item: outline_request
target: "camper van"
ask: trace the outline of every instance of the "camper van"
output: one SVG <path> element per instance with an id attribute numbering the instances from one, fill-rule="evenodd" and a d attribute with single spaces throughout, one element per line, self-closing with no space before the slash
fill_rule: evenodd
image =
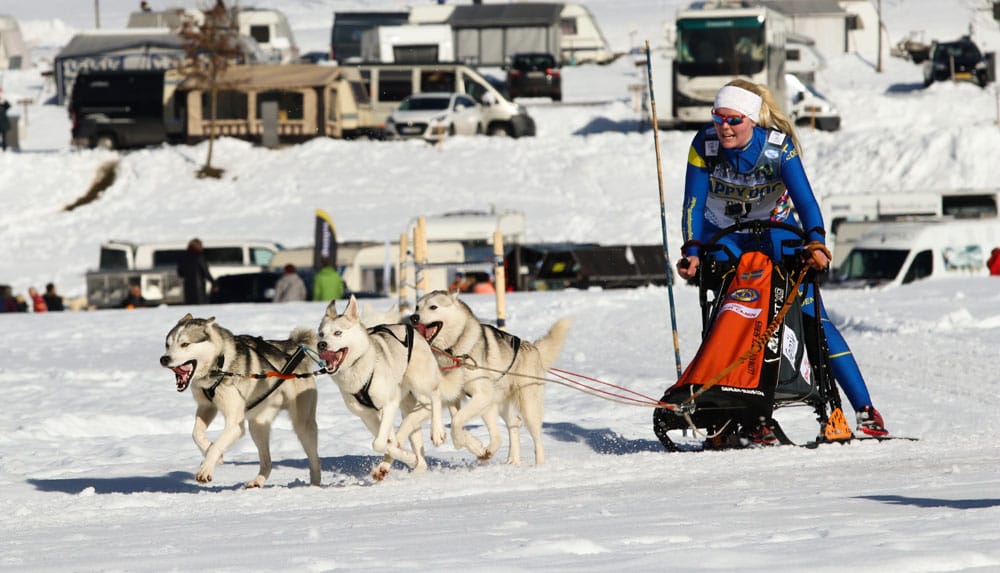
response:
<path id="1" fill-rule="evenodd" d="M 974 220 L 946 219 L 921 222 L 895 222 L 878 225 L 861 236 L 837 271 L 833 285 L 853 287 L 897 286 L 928 278 L 964 277 L 988 274 L 986 262 L 993 248 L 1000 246 L 1000 218 Z"/>
<path id="2" fill-rule="evenodd" d="M 341 64 L 361 61 L 362 39 L 364 33 L 368 30 L 382 26 L 396 26 L 406 24 L 408 20 L 408 12 L 369 12 L 337 11 L 334 15 L 331 37 L 330 52 L 331 59 Z"/>
<path id="3" fill-rule="evenodd" d="M 361 51 L 362 61 L 369 62 L 396 63 L 430 63 L 455 61 L 455 56 L 451 28 L 447 25 L 400 25 L 398 26 L 379 26 L 366 31 L 362 34 Z"/>
<path id="4" fill-rule="evenodd" d="M 241 7 L 237 15 L 237 21 L 241 35 L 253 38 L 263 51 L 268 62 L 286 64 L 297 61 L 299 54 L 299 49 L 294 40 L 291 28 L 285 15 L 281 11 L 270 9 L 246 8 Z"/>
<path id="5" fill-rule="evenodd" d="M 7 69 L 12 70 L 31 68 L 30 51 L 24 39 L 18 22 L 14 17 L 0 14 L 0 69 Z"/>
<path id="6" fill-rule="evenodd" d="M 484 130 L 488 135 L 503 135 L 512 137 L 535 136 L 535 123 L 524 107 L 510 101 L 487 80 L 470 67 L 459 64 L 391 64 L 363 63 L 356 66 L 367 88 L 374 114 L 375 122 L 384 130 L 385 121 L 402 100 L 413 93 L 430 92 L 453 92 L 467 94 L 482 106 Z"/>
<path id="7" fill-rule="evenodd" d="M 823 197 L 820 202 L 823 218 L 828 230 L 827 245 L 833 253 L 832 268 L 837 269 L 857 241 L 865 232 L 881 223 L 900 221 L 932 220 L 944 217 L 967 219 L 972 218 L 993 218 L 997 216 L 1000 203 L 1000 192 L 962 189 L 944 192 L 922 192 L 918 191 L 871 193 L 853 193 L 829 195 Z"/>

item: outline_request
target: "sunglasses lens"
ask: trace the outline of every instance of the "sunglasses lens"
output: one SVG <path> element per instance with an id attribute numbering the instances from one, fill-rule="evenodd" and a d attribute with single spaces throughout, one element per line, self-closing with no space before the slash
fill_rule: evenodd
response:
<path id="1" fill-rule="evenodd" d="M 712 117 L 714 122 L 718 124 L 722 124 L 725 123 L 731 126 L 736 126 L 742 124 L 745 116 L 723 116 L 712 113 Z"/>

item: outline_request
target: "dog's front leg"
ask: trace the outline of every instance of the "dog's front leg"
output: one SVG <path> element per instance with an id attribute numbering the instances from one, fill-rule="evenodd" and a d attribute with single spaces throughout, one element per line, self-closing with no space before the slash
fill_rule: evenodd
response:
<path id="1" fill-rule="evenodd" d="M 399 410 L 399 406 L 398 402 L 390 401 L 384 405 L 381 414 L 380 423 L 378 431 L 372 445 L 373 449 L 379 453 L 387 453 L 395 459 L 399 460 L 412 468 L 417 465 L 417 456 L 411 452 L 407 452 L 399 447 L 396 434 L 393 430 L 395 418 Z"/>
<path id="2" fill-rule="evenodd" d="M 212 442 L 207 437 L 207 430 L 213 420 L 218 412 L 218 409 L 210 403 L 206 404 L 198 404 L 197 408 L 195 421 L 192 433 L 192 437 L 204 458 Z"/>
<path id="3" fill-rule="evenodd" d="M 431 396 L 431 435 L 432 443 L 436 446 L 440 446 L 444 444 L 447 438 L 443 420 L 442 409 L 442 402 L 440 390 L 435 389 Z"/>
<path id="4" fill-rule="evenodd" d="M 225 425 L 221 433 L 214 443 L 207 449 L 204 459 L 196 475 L 196 480 L 201 483 L 212 482 L 214 470 L 223 453 L 237 441 L 245 433 L 244 424 L 243 400 L 236 400 L 238 405 L 222 409 L 222 413 L 225 420 Z"/>
<path id="5" fill-rule="evenodd" d="M 457 448 L 464 447 L 484 462 L 492 456 L 492 452 L 485 448 L 480 441 L 465 430 L 465 426 L 474 418 L 480 417 L 493 406 L 493 395 L 492 382 L 486 378 L 477 378 L 467 383 L 465 387 L 466 392 L 470 394 L 470 399 L 460 407 L 460 409 L 452 415 L 452 435 L 453 445 Z"/>

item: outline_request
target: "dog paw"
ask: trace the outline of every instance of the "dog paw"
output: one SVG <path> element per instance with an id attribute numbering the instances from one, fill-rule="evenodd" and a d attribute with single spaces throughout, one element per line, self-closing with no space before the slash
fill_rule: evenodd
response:
<path id="1" fill-rule="evenodd" d="M 195 477 L 197 482 L 202 483 L 207 483 L 211 482 L 213 477 L 211 472 L 199 471 Z"/>
<path id="2" fill-rule="evenodd" d="M 431 435 L 432 443 L 436 446 L 440 446 L 444 444 L 447 440 L 447 432 L 442 427 L 441 430 L 432 432 L 432 437 Z"/>
<path id="3" fill-rule="evenodd" d="M 245 489 L 250 489 L 263 488 L 265 480 L 259 476 L 258 477 L 244 484 Z"/>
<path id="4" fill-rule="evenodd" d="M 390 470 L 390 465 L 388 464 L 382 463 L 372 470 L 371 475 L 372 478 L 377 481 L 381 481 L 385 479 L 388 475 Z"/>
<path id="5" fill-rule="evenodd" d="M 482 453 L 478 454 L 477 453 L 477 457 L 480 462 L 484 462 L 488 461 L 493 457 L 494 453 L 488 449 L 484 449 Z"/>

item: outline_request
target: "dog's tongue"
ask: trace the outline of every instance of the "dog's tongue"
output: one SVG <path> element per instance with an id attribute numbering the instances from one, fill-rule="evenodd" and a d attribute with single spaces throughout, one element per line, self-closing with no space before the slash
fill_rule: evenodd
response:
<path id="1" fill-rule="evenodd" d="M 170 369 L 175 373 L 177 392 L 183 392 L 188 387 L 194 367 L 192 363 L 189 362 Z"/>
<path id="2" fill-rule="evenodd" d="M 319 354 L 320 359 L 326 362 L 327 369 L 335 373 L 339 368 L 346 356 L 348 351 L 346 347 L 338 350 L 327 350 Z"/>
<path id="3" fill-rule="evenodd" d="M 418 323 L 418 324 L 414 325 L 414 329 L 418 331 L 422 337 L 427 338 L 428 332 L 428 328 L 426 325 Z"/>

